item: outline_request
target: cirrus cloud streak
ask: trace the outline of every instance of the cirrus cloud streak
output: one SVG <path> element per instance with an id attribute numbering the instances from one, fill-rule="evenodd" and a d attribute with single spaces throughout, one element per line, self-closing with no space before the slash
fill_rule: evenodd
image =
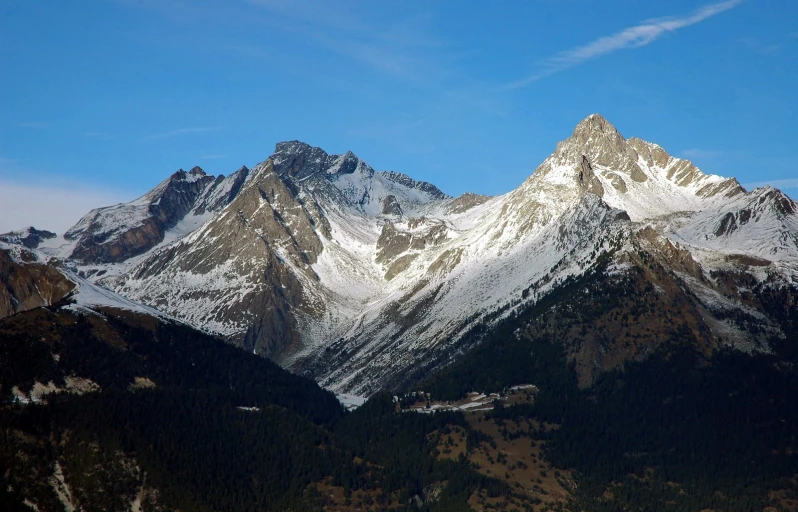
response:
<path id="1" fill-rule="evenodd" d="M 689 15 L 681 17 L 662 18 L 645 21 L 638 25 L 624 29 L 611 35 L 602 37 L 588 44 L 569 50 L 564 51 L 542 62 L 542 70 L 537 73 L 517 81 L 505 85 L 505 89 L 510 90 L 525 87 L 543 78 L 563 70 L 576 66 L 585 62 L 622 49 L 642 47 L 648 45 L 667 33 L 702 22 L 707 19 L 729 10 L 741 4 L 744 0 L 728 0 L 705 6 Z"/>

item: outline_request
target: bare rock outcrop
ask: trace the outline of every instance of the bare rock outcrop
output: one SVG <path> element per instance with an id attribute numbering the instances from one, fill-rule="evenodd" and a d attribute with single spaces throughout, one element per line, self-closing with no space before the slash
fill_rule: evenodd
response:
<path id="1" fill-rule="evenodd" d="M 34 255 L 17 247 L 4 249 L 0 247 L 0 318 L 39 307 L 52 305 L 64 299 L 75 288 L 75 284 L 70 281 L 52 265 L 43 263 L 37 262 Z"/>

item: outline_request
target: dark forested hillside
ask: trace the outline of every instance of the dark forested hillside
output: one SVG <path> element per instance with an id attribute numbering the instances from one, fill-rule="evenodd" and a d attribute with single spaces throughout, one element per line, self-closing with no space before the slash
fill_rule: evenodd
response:
<path id="1" fill-rule="evenodd" d="M 548 309 L 560 303 L 580 310 L 582 324 L 590 324 L 590 311 L 605 314 L 602 308 L 583 307 L 578 296 L 568 294 L 592 284 L 583 280 L 562 288 L 558 296 L 508 320 L 497 329 L 480 333 L 482 342 L 450 366 L 417 385 L 434 399 L 455 400 L 469 391 L 497 392 L 519 383 L 535 383 L 539 389 L 533 406 L 508 407 L 493 413 L 495 418 L 514 419 L 522 418 L 559 425 L 545 434 L 547 460 L 557 468 L 572 470 L 579 484 L 572 505 L 580 510 L 760 510 L 771 504 L 778 510 L 794 510 L 798 505 L 798 416 L 795 398 L 798 394 L 796 310 L 782 295 L 795 291 L 754 286 L 749 297 L 776 311 L 787 337 L 770 340 L 773 353 L 748 354 L 736 350 L 719 348 L 707 353 L 695 345 L 690 334 L 670 339 L 645 357 L 600 375 L 590 388 L 580 388 L 574 362 L 567 362 L 567 346 L 550 341 L 533 328 L 535 320 L 556 314 Z"/>
<path id="2" fill-rule="evenodd" d="M 345 413 L 335 397 L 309 380 L 289 374 L 272 363 L 187 327 L 109 310 L 103 316 L 56 310 L 37 310 L 0 321 L 0 355 L 3 402 L 0 415 L 0 509 L 28 510 L 27 504 L 46 510 L 82 509 L 91 510 L 281 510 L 358 509 L 469 510 L 466 501 L 477 489 L 496 497 L 510 492 L 506 484 L 479 474 L 463 461 L 437 460 L 438 431 L 449 425 L 467 426 L 462 414 L 418 415 L 399 412 L 391 396 L 381 394 L 353 413 Z M 42 384 L 63 392 L 38 395 Z"/>

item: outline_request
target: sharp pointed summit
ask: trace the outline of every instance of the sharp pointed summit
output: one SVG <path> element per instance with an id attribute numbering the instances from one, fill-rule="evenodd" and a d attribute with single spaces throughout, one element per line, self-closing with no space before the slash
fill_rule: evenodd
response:
<path id="1" fill-rule="evenodd" d="M 578 123 L 575 128 L 571 137 L 582 138 L 582 137 L 591 138 L 591 136 L 596 139 L 603 138 L 609 138 L 615 140 L 625 140 L 618 130 L 605 118 L 597 112 L 590 115 Z"/>

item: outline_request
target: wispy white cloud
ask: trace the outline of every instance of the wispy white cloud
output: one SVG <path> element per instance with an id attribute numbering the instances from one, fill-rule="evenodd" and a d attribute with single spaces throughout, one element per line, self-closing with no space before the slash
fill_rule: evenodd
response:
<path id="1" fill-rule="evenodd" d="M 205 127 L 189 127 L 181 128 L 161 133 L 150 135 L 145 139 L 152 140 L 164 139 L 177 136 L 211 132 L 223 130 L 225 127 L 217 126 L 207 126 Z"/>
<path id="2" fill-rule="evenodd" d="M 747 183 L 743 185 L 746 189 L 750 190 L 759 187 L 770 186 L 781 190 L 785 190 L 798 189 L 798 178 L 789 178 L 791 179 L 786 179 L 766 181 L 761 182 Z"/>
<path id="3" fill-rule="evenodd" d="M 14 123 L 17 127 L 28 128 L 41 128 L 48 127 L 50 123 L 46 122 L 36 121 L 25 121 L 21 122 Z"/>
<path id="4" fill-rule="evenodd" d="M 622 49 L 642 47 L 650 44 L 665 34 L 699 23 L 707 19 L 729 10 L 741 4 L 744 0 L 727 0 L 722 2 L 707 5 L 687 16 L 663 18 L 648 20 L 638 25 L 627 28 L 611 35 L 602 37 L 588 44 L 564 51 L 544 61 L 541 65 L 542 69 L 536 73 L 517 81 L 505 85 L 505 89 L 517 89 L 531 84 L 543 78 L 563 70 L 576 66 L 585 62 Z"/>

